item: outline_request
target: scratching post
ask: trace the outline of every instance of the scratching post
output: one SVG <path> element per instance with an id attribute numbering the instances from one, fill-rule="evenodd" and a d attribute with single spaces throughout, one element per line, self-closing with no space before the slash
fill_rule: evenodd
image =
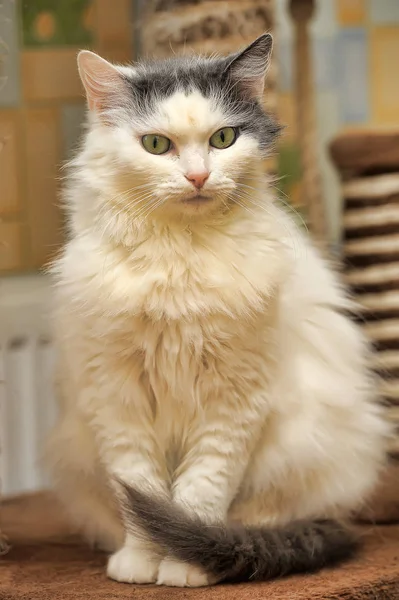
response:
<path id="1" fill-rule="evenodd" d="M 368 517 L 378 521 L 399 520 L 399 130 L 359 130 L 339 135 L 332 143 L 330 149 L 333 160 L 341 176 L 343 200 L 343 254 L 345 278 L 360 306 L 359 321 L 376 349 L 372 366 L 381 378 L 380 396 L 388 418 L 392 423 L 396 432 L 390 447 L 391 465 L 367 512 Z"/>
<path id="2" fill-rule="evenodd" d="M 315 0 L 290 0 L 289 8 L 293 21 L 295 38 L 293 60 L 295 76 L 295 97 L 298 140 L 302 172 L 302 192 L 307 213 L 307 220 L 310 231 L 316 243 L 323 247 L 327 239 L 327 229 L 320 172 L 317 158 L 318 146 L 315 107 L 315 94 L 313 70 L 311 56 L 311 44 L 309 32 L 309 27 L 315 8 Z"/>

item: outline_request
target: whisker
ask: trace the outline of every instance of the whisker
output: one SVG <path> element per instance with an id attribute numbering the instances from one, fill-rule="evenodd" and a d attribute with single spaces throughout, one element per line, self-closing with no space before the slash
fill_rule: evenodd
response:
<path id="1" fill-rule="evenodd" d="M 278 190 L 283 195 L 287 198 L 288 202 L 282 198 L 278 196 L 277 201 L 281 202 L 290 212 L 294 213 L 301 223 L 307 233 L 309 232 L 308 227 L 302 215 L 295 208 L 291 203 L 289 203 L 289 196 L 280 190 Z M 241 182 L 237 182 L 237 186 L 246 187 L 255 191 L 257 191 L 255 187 L 245 184 Z M 274 186 L 269 184 L 271 188 L 278 189 Z M 249 177 L 244 179 L 250 179 Z"/>
<path id="2" fill-rule="evenodd" d="M 297 259 L 299 255 L 299 250 L 302 246 L 299 241 L 299 235 L 295 236 L 293 231 L 286 224 L 283 219 L 277 217 L 263 205 L 255 201 L 252 196 L 251 197 L 245 189 L 241 195 L 237 197 L 237 194 L 229 198 L 234 202 L 235 202 L 244 209 L 256 216 L 254 212 L 249 210 L 245 203 L 246 201 L 250 203 L 267 214 L 267 215 L 272 217 L 275 222 L 281 225 L 288 235 L 291 240 L 294 254 Z M 244 200 L 244 204 L 239 201 Z"/>

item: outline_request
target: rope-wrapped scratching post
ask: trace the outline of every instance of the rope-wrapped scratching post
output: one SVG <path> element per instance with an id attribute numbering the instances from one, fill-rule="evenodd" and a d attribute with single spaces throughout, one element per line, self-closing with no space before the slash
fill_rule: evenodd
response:
<path id="1" fill-rule="evenodd" d="M 342 180 L 343 210 L 343 245 L 344 277 L 359 305 L 359 321 L 375 348 L 371 366 L 381 378 L 380 397 L 386 409 L 387 419 L 391 421 L 396 431 L 390 446 L 391 461 L 380 487 L 361 517 L 376 522 L 399 521 L 399 130 L 358 129 L 351 132 L 345 132 L 336 137 L 330 145 L 331 156 Z"/>
<path id="2" fill-rule="evenodd" d="M 322 247 L 326 242 L 327 236 L 327 229 L 321 179 L 317 156 L 318 150 L 318 145 L 315 108 L 315 96 L 313 72 L 311 58 L 309 27 L 314 11 L 315 5 L 314 0 L 290 0 L 290 12 L 294 23 L 295 41 L 293 58 L 295 75 L 295 99 L 298 137 L 302 174 L 302 192 L 307 213 L 307 219 L 310 231 L 316 243 Z"/>

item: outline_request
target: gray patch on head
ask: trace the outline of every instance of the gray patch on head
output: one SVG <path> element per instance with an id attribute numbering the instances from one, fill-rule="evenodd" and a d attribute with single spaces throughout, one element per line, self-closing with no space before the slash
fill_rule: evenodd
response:
<path id="1" fill-rule="evenodd" d="M 206 98 L 214 99 L 225 113 L 233 120 L 232 125 L 238 127 L 242 133 L 247 133 L 256 138 L 262 151 L 267 152 L 273 144 L 281 128 L 271 115 L 265 112 L 257 99 L 248 95 L 238 79 L 230 71 L 229 66 L 233 60 L 232 56 L 224 58 L 183 57 L 151 62 L 143 62 L 135 65 L 134 73 L 124 76 L 136 110 L 144 116 L 155 111 L 158 103 L 163 100 L 180 91 L 187 93 L 197 90 Z"/>

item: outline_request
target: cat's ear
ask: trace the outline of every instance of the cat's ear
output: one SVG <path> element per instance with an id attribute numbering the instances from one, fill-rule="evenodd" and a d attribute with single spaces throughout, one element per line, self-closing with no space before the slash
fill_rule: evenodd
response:
<path id="1" fill-rule="evenodd" d="M 81 80 L 85 89 L 89 109 L 100 113 L 104 110 L 112 106 L 117 100 L 119 96 L 121 99 L 126 91 L 125 82 L 121 73 L 117 68 L 107 61 L 91 51 L 83 50 L 78 53 L 78 68 Z"/>
<path id="2" fill-rule="evenodd" d="M 226 70 L 230 73 L 234 80 L 238 81 L 242 89 L 251 97 L 261 98 L 264 90 L 265 77 L 271 62 L 271 58 L 273 43 L 273 37 L 269 34 L 264 34 L 259 37 L 240 53 L 235 55 L 229 63 Z"/>

